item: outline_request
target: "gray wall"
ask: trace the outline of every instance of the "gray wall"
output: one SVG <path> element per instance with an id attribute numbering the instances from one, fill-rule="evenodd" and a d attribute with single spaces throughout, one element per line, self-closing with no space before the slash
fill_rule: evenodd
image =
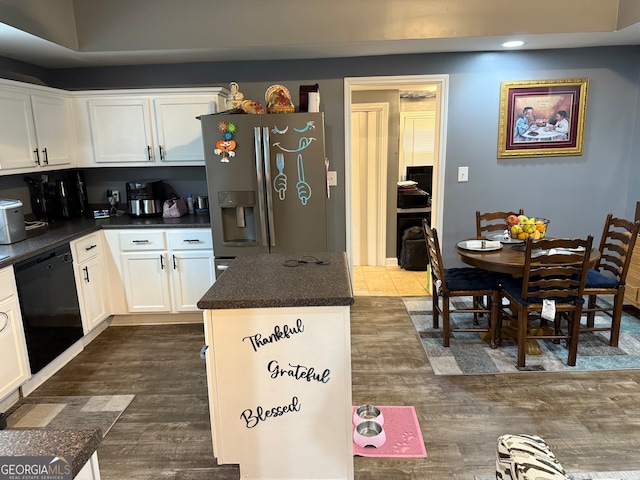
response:
<path id="1" fill-rule="evenodd" d="M 343 78 L 364 76 L 448 74 L 450 81 L 447 135 L 443 230 L 441 234 L 445 263 L 456 263 L 453 246 L 457 240 L 473 235 L 475 210 L 503 210 L 524 208 L 527 213 L 551 219 L 549 234 L 553 236 L 599 236 L 607 212 L 632 218 L 640 194 L 639 179 L 640 127 L 638 120 L 640 65 L 640 46 L 580 49 L 487 53 L 456 53 L 273 62 L 237 62 L 107 68 L 70 69 L 46 72 L 51 86 L 73 89 L 131 87 L 226 85 L 231 81 L 238 82 L 245 97 L 261 100 L 267 87 L 274 83 L 285 84 L 293 94 L 301 84 L 319 83 L 327 133 L 327 152 L 341 185 L 333 189 L 329 213 L 331 220 L 330 244 L 336 250 L 345 249 L 344 142 Z M 499 87 L 501 81 L 526 79 L 583 78 L 590 79 L 583 156 L 497 160 Z M 457 166 L 469 166 L 469 183 L 457 183 Z M 0 77 L 12 74 L 3 70 L 0 63 Z"/>

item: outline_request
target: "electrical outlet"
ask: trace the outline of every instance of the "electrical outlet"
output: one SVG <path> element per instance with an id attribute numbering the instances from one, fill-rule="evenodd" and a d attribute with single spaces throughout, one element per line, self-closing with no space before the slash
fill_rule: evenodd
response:
<path id="1" fill-rule="evenodd" d="M 115 203 L 119 203 L 120 202 L 120 198 L 119 191 L 117 190 L 113 190 L 112 193 L 113 202 Z"/>
<path id="2" fill-rule="evenodd" d="M 328 171 L 327 180 L 328 178 L 328 185 L 331 186 L 336 186 L 338 185 L 337 178 L 337 171 Z"/>

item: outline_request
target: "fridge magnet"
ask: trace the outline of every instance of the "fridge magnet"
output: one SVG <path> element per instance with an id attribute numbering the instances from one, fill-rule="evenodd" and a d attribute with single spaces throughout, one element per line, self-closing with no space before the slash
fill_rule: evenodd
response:
<path id="1" fill-rule="evenodd" d="M 274 134 L 285 134 L 288 130 L 289 126 L 281 130 L 276 126 L 273 127 L 272 132 Z"/>
<path id="2" fill-rule="evenodd" d="M 298 177 L 298 181 L 296 186 L 298 193 L 298 197 L 303 206 L 307 205 L 308 201 L 311 196 L 311 188 L 309 184 L 305 181 L 303 155 L 298 153 L 297 161 Z"/>
<path id="3" fill-rule="evenodd" d="M 234 151 L 237 145 L 233 138 L 234 135 L 237 130 L 237 127 L 234 123 L 221 121 L 217 126 L 218 130 L 223 134 L 223 139 L 216 142 L 216 148 L 214 149 L 214 153 L 221 156 L 221 162 L 228 163 L 230 157 L 234 157 L 235 153 Z"/>
<path id="4" fill-rule="evenodd" d="M 315 130 L 315 122 L 313 121 L 308 121 L 305 127 L 301 129 L 298 129 L 294 127 L 294 129 L 296 132 L 303 133 L 307 131 L 311 131 Z"/>
<path id="5" fill-rule="evenodd" d="M 291 99 L 291 96 L 288 89 L 281 85 L 272 85 L 267 90 L 265 94 L 265 99 L 267 103 L 267 113 L 290 113 L 295 112 L 295 107 Z"/>
<path id="6" fill-rule="evenodd" d="M 275 192 L 278 192 L 278 196 L 281 201 L 285 200 L 285 196 L 287 187 L 287 177 L 284 173 L 284 155 L 281 153 L 276 153 L 276 166 L 279 173 L 275 177 L 273 183 Z"/>

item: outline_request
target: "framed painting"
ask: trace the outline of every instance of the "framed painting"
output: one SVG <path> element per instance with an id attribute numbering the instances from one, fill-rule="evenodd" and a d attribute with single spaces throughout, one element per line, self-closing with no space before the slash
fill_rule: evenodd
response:
<path id="1" fill-rule="evenodd" d="M 533 81 L 509 81 L 501 83 L 498 141 L 498 158 L 510 158 L 544 156 L 575 155 L 582 154 L 588 83 L 588 78 Z"/>

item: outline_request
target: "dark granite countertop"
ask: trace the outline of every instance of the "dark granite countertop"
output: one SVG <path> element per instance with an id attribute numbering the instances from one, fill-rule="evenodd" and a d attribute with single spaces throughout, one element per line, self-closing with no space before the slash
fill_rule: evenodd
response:
<path id="1" fill-rule="evenodd" d="M 27 239 L 10 245 L 0 245 L 0 268 L 13 264 L 48 250 L 59 246 L 97 230 L 104 229 L 145 228 L 210 228 L 210 220 L 208 215 L 188 215 L 177 218 L 147 217 L 131 217 L 127 215 L 102 219 L 88 219 L 82 218 L 52 223 L 46 226 L 27 231 Z"/>
<path id="2" fill-rule="evenodd" d="M 341 306 L 352 305 L 354 300 L 351 286 L 346 253 L 326 253 L 302 254 L 271 254 L 239 256 L 200 300 L 197 305 L 200 309 L 231 309 L 310 306 Z M 301 258 L 309 262 L 293 267 L 285 266 L 292 260 L 294 265 Z M 305 255 L 309 255 L 329 264 L 319 265 Z"/>
<path id="3" fill-rule="evenodd" d="M 0 456 L 73 456 L 72 464 L 73 477 L 75 477 L 97 449 L 102 439 L 101 429 L 81 430 L 55 430 L 40 429 L 36 430 L 0 430 Z"/>

